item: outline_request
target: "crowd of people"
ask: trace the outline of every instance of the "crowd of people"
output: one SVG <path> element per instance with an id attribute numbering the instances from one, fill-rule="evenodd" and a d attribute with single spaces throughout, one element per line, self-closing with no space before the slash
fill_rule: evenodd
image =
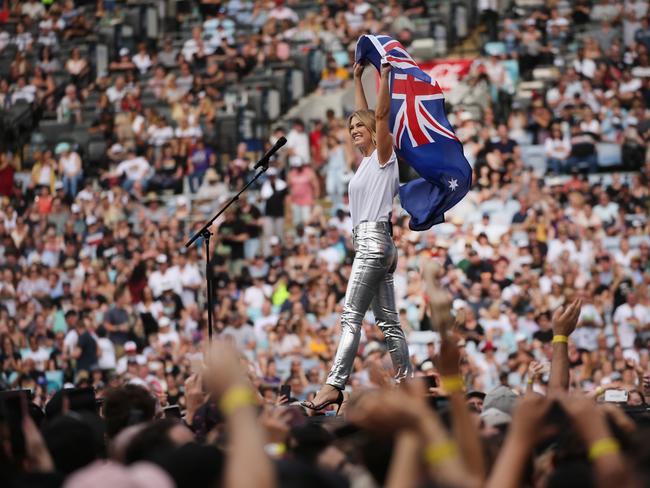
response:
<path id="1" fill-rule="evenodd" d="M 329 3 L 299 19 L 290 2 L 179 2 L 178 22 L 196 3 L 202 19 L 179 50 L 170 42 L 119 49 L 106 77 L 96 78 L 79 48 L 61 60 L 58 46 L 120 18 L 120 2 L 97 1 L 95 20 L 82 14 L 75 2 L 25 1 L 3 5 L 17 23 L 15 35 L 0 28 L 0 50 L 15 49 L 9 79 L 0 81 L 0 106 L 7 108 L 21 100 L 108 141 L 104 166 L 90 167 L 83 152 L 66 141 L 34 152 L 22 168 L 17 152 L 0 153 L 0 384 L 3 390 L 30 390 L 34 422 L 23 421 L 24 450 L 0 453 L 1 473 L 17 486 L 113 484 L 156 485 L 303 486 L 307 478 L 326 486 L 364 485 L 413 486 L 418 484 L 516 486 L 527 483 L 558 487 L 563 479 L 596 486 L 642 486 L 648 482 L 647 448 L 642 440 L 650 364 L 650 88 L 648 3 L 644 0 L 557 2 L 525 16 L 493 16 L 492 2 L 480 2 L 492 40 L 503 50 L 478 59 L 465 82 L 486 95 L 479 118 L 456 106 L 450 115 L 474 172 L 473 189 L 443 223 L 426 232 L 409 231 L 408 217 L 395 202 L 392 228 L 399 255 L 394 280 L 401 325 L 407 336 L 416 383 L 391 389 L 391 359 L 371 312 L 367 314 L 342 413 L 335 419 L 309 414 L 297 402 L 312 399 L 328 373 L 340 332 L 340 313 L 353 258 L 347 186 L 360 157 L 351 147 L 346 122 L 330 110 L 324 120 L 277 123 L 266 146 L 286 135 L 287 148 L 255 186 L 213 226 L 210 268 L 215 286 L 215 354 L 203 354 L 208 334 L 202 240 L 187 250 L 182 245 L 227 196 L 250 180 L 255 152 L 243 142 L 233 156 L 219 153 L 214 126 L 226 104 L 224 88 L 261 66 L 289 59 L 291 42 L 308 42 L 324 52 L 320 91 L 333 92 L 348 83 L 355 39 L 364 32 L 388 32 L 408 47 L 416 17 L 427 17 L 427 2 L 412 0 L 375 6 L 362 1 Z M 518 81 L 506 62 L 515 59 L 521 79 L 532 79 L 536 67 L 554 65 L 560 75 L 547 91 L 534 94 L 529 107 L 513 103 Z M 618 144 L 623 158 L 622 172 L 598 173 L 597 143 Z M 528 166 L 521 147 L 532 144 L 545 146 L 549 175 L 541 175 Z M 92 387 L 102 416 L 76 407 L 64 391 Z M 613 393 L 634 412 L 634 422 L 617 406 L 603 401 Z M 70 83 L 57 92 L 52 73 L 66 70 Z M 170 109 L 167 116 L 143 105 L 149 96 Z M 256 33 L 246 38 L 237 29 L 252 24 Z"/>

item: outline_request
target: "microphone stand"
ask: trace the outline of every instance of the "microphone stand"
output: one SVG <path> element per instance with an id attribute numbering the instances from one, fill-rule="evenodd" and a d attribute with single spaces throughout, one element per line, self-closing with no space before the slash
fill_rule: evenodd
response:
<path id="1" fill-rule="evenodd" d="M 208 334 L 209 342 L 212 342 L 213 334 L 213 286 L 212 271 L 210 265 L 210 239 L 212 235 L 209 228 L 215 220 L 219 217 L 233 204 L 238 201 L 241 194 L 245 191 L 264 173 L 269 169 L 268 162 L 269 157 L 268 153 L 256 166 L 256 170 L 259 166 L 260 171 L 235 195 L 209 220 L 205 223 L 201 229 L 186 242 L 185 247 L 189 248 L 199 237 L 203 237 L 205 245 L 205 266 L 208 315 Z"/>

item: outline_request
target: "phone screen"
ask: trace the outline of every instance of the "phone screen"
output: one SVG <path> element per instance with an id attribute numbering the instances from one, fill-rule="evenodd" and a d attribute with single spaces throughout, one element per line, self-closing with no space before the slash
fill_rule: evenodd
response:
<path id="1" fill-rule="evenodd" d="M 628 392 L 625 390 L 606 390 L 604 397 L 605 402 L 618 403 L 626 403 L 628 399 Z"/>
<path id="2" fill-rule="evenodd" d="M 426 384 L 427 388 L 436 388 L 438 385 L 436 376 L 430 375 L 432 376 L 427 376 L 425 377 L 426 381 Z"/>
<path id="3" fill-rule="evenodd" d="M 285 385 L 281 385 L 280 390 L 279 392 L 280 396 L 284 396 L 288 399 L 287 400 L 291 398 L 291 385 L 287 384 L 283 384 Z"/>
<path id="4" fill-rule="evenodd" d="M 182 417 L 180 407 L 177 405 L 172 405 L 174 406 L 169 406 L 164 408 L 163 410 L 165 418 L 181 419 Z"/>

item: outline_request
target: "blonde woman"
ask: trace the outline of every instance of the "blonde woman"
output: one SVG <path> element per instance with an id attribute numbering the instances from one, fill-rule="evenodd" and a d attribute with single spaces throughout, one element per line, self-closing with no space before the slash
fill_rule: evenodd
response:
<path id="1" fill-rule="evenodd" d="M 395 302 L 393 275 L 397 262 L 397 250 L 392 237 L 392 228 L 390 222 L 393 200 L 399 189 L 398 165 L 389 128 L 390 99 L 388 86 L 391 68 L 387 65 L 382 67 L 376 112 L 369 111 L 361 79 L 364 66 L 357 63 L 354 68 L 355 98 L 356 111 L 348 118 L 348 128 L 353 144 L 364 156 L 349 184 L 350 210 L 353 223 L 353 241 L 356 254 L 347 288 L 341 320 L 342 332 L 333 365 L 325 384 L 312 401 L 302 403 L 305 407 L 315 410 L 320 410 L 335 403 L 339 408 L 343 400 L 342 392 L 348 380 L 359 345 L 361 323 L 368 308 L 372 307 L 378 326 L 382 329 L 393 364 L 396 382 L 400 382 L 411 374 L 411 368 L 405 335 L 401 328 Z"/>

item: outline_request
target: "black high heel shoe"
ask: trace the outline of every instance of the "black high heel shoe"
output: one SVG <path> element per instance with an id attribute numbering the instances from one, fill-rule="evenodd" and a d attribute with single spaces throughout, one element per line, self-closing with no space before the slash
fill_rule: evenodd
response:
<path id="1" fill-rule="evenodd" d="M 330 405 L 337 405 L 336 415 L 338 415 L 339 411 L 344 400 L 344 396 L 341 390 L 336 389 L 338 393 L 336 400 L 328 400 L 320 404 L 316 405 L 311 401 L 301 402 L 301 406 L 316 411 L 320 411 Z"/>

